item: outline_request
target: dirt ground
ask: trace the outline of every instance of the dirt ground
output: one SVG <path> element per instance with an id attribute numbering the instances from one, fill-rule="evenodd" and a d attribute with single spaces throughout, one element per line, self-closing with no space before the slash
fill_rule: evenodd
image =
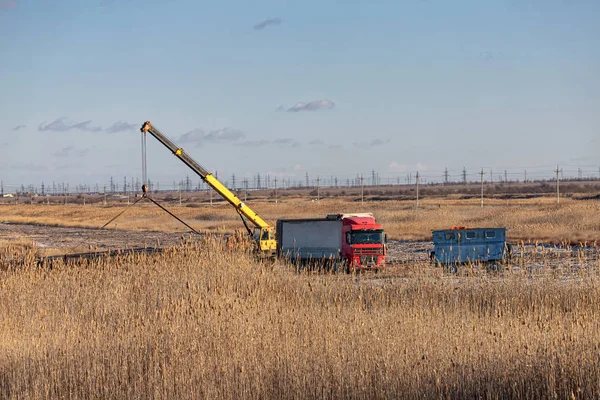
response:
<path id="1" fill-rule="evenodd" d="M 42 255 L 67 254 L 88 250 L 112 250 L 136 247 L 157 247 L 177 245 L 185 238 L 189 236 L 189 233 L 178 233 L 152 232 L 106 229 L 98 229 L 75 227 L 58 227 L 29 224 L 0 223 L 0 240 L 8 244 L 13 243 L 23 243 L 27 242 Z"/>

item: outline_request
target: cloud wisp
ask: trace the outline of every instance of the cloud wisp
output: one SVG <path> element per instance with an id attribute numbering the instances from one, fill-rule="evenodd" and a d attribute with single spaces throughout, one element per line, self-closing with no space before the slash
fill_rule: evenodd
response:
<path id="1" fill-rule="evenodd" d="M 277 17 L 273 18 L 269 18 L 262 21 L 253 26 L 255 30 L 262 30 L 270 26 L 274 26 L 279 25 L 284 21 L 280 18 Z"/>
<path id="2" fill-rule="evenodd" d="M 327 109 L 331 109 L 335 107 L 335 103 L 326 99 L 321 100 L 317 100 L 306 103 L 302 102 L 298 102 L 293 106 L 287 109 L 288 112 L 315 111 Z"/>
<path id="3" fill-rule="evenodd" d="M 15 131 L 18 131 L 22 129 L 26 128 L 26 125 L 20 124 L 22 125 L 18 125 L 16 126 L 11 130 Z"/>
<path id="4" fill-rule="evenodd" d="M 385 139 L 379 138 L 375 138 L 368 142 L 353 142 L 353 146 L 358 147 L 366 148 L 371 147 L 375 147 L 385 145 L 391 143 L 391 139 L 389 138 Z"/>
<path id="5" fill-rule="evenodd" d="M 192 143 L 199 147 L 206 142 L 218 143 L 221 142 L 235 142 L 245 137 L 245 134 L 239 130 L 231 128 L 222 128 L 224 129 L 212 130 L 207 132 L 202 129 L 195 129 L 184 134 L 178 140 L 183 143 Z"/>
<path id="6" fill-rule="evenodd" d="M 281 138 L 273 140 L 273 144 L 275 144 L 281 146 L 299 147 L 301 145 L 296 140 L 289 138 Z"/>
<path id="7" fill-rule="evenodd" d="M 98 132 L 103 129 L 100 127 L 91 125 L 92 121 L 90 120 L 85 121 L 81 122 L 71 122 L 64 118 L 59 118 L 47 124 L 41 123 L 38 127 L 38 131 L 65 132 L 73 130 L 77 130 L 91 132 Z"/>
<path id="8" fill-rule="evenodd" d="M 371 147 L 383 145 L 388 144 L 392 141 L 389 138 L 385 139 L 376 138 L 372 140 L 369 142 L 369 146 Z"/>
<path id="9" fill-rule="evenodd" d="M 89 132 L 99 132 L 103 131 L 109 133 L 115 133 L 134 130 L 137 124 L 131 124 L 125 121 L 120 120 L 114 123 L 106 129 L 100 126 L 96 126 L 92 125 L 92 120 L 80 122 L 71 121 L 64 117 L 61 117 L 49 123 L 42 122 L 38 127 L 38 131 L 47 132 L 66 132 L 74 130 Z M 17 130 L 27 127 L 24 125 L 19 125 L 12 130 Z"/>
<path id="10" fill-rule="evenodd" d="M 429 166 L 425 164 L 419 162 L 413 165 L 406 164 L 402 164 L 396 161 L 391 161 L 388 166 L 388 171 L 398 173 L 420 171 L 425 171 L 429 170 Z"/>
<path id="11" fill-rule="evenodd" d="M 106 132 L 111 133 L 115 133 L 134 130 L 136 126 L 136 124 L 130 124 L 124 121 L 118 121 L 116 122 L 106 129 Z"/>
<path id="12" fill-rule="evenodd" d="M 58 151 L 52 154 L 55 156 L 58 157 L 81 156 L 84 156 L 89 153 L 89 149 L 75 150 L 74 146 L 70 145 L 64 147 Z"/>
<path id="13" fill-rule="evenodd" d="M 238 143 L 235 145 L 242 147 L 261 147 L 267 145 L 271 143 L 269 140 L 249 140 L 251 141 L 246 141 Z"/>

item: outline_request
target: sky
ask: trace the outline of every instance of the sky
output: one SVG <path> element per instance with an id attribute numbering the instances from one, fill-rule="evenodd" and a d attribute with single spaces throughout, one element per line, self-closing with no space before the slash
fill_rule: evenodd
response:
<path id="1" fill-rule="evenodd" d="M 445 168 L 458 175 L 465 167 L 473 177 L 482 168 L 521 174 L 522 170 L 549 172 L 558 165 L 568 168 L 583 167 L 598 174 L 600 163 L 600 4 L 598 0 L 353 0 L 305 1 L 89 0 L 0 0 L 0 179 L 7 185 L 47 182 L 93 183 L 141 175 L 140 125 L 147 119 L 206 168 L 222 177 L 251 177 L 258 173 L 284 179 L 335 175 L 343 179 L 376 170 L 381 177 L 404 177 L 411 172 L 440 177 Z M 154 138 L 148 138 L 148 174 L 151 181 L 168 183 L 192 173 Z"/>

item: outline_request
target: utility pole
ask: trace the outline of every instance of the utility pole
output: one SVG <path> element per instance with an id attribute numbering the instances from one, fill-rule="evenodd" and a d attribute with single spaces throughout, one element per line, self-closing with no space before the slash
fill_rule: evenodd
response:
<path id="1" fill-rule="evenodd" d="M 179 204 L 180 208 L 182 204 L 182 193 L 181 195 L 182 187 L 183 184 L 180 180 L 179 187 Z"/>
<path id="2" fill-rule="evenodd" d="M 484 184 L 484 172 L 482 167 L 480 174 L 481 178 L 481 208 L 483 208 L 484 200 L 483 202 Z"/>
<path id="3" fill-rule="evenodd" d="M 362 173 L 360 177 L 361 191 L 361 205 L 365 204 L 364 203 L 364 179 Z"/>
<path id="4" fill-rule="evenodd" d="M 232 174 L 232 189 L 235 190 L 236 188 L 236 181 L 235 174 Z"/>
<path id="5" fill-rule="evenodd" d="M 527 171 L 525 168 L 524 173 L 524 182 L 527 182 Z"/>
<path id="6" fill-rule="evenodd" d="M 244 180 L 245 197 L 245 201 L 244 199 L 245 203 L 247 200 L 247 191 L 248 181 L 246 177 Z"/>
<path id="7" fill-rule="evenodd" d="M 319 202 L 320 196 L 320 178 L 318 174 L 316 181 L 317 183 L 317 202 Z"/>
<path id="8" fill-rule="evenodd" d="M 275 202 L 277 205 L 278 201 L 277 184 L 277 178 L 275 175 L 274 182 L 275 198 Z"/>
<path id="9" fill-rule="evenodd" d="M 416 207 L 418 210 L 419 204 L 419 173 L 417 170 L 416 175 Z"/>
<path id="10" fill-rule="evenodd" d="M 4 180 L 0 181 L 0 194 L 3 198 L 4 194 L 4 190 L 3 181 Z"/>
<path id="11" fill-rule="evenodd" d="M 306 188 L 310 187 L 309 186 L 309 176 L 307 171 L 305 175 L 306 184 Z"/>
<path id="12" fill-rule="evenodd" d="M 556 182 L 557 200 L 557 204 L 559 203 L 560 199 L 559 179 L 559 174 L 560 170 L 558 164 L 557 167 L 555 171 L 556 175 Z"/>
<path id="13" fill-rule="evenodd" d="M 463 167 L 462 177 L 463 179 L 463 184 L 467 185 L 467 174 L 466 167 Z"/>
<path id="14" fill-rule="evenodd" d="M 446 166 L 444 173 L 444 184 L 446 185 L 448 184 L 448 180 L 449 172 L 448 174 L 448 169 Z"/>
<path id="15" fill-rule="evenodd" d="M 372 169 L 372 186 L 375 186 L 376 184 L 376 176 L 375 171 L 376 170 Z"/>

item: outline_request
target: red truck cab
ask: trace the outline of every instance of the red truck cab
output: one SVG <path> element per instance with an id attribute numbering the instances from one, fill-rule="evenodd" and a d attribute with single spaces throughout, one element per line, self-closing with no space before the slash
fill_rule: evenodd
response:
<path id="1" fill-rule="evenodd" d="M 376 270 L 385 267 L 386 261 L 386 235 L 381 224 L 376 223 L 375 219 L 371 213 L 362 213 L 360 214 L 338 214 L 338 218 L 342 220 L 342 258 L 346 263 L 350 271 L 363 270 Z"/>

